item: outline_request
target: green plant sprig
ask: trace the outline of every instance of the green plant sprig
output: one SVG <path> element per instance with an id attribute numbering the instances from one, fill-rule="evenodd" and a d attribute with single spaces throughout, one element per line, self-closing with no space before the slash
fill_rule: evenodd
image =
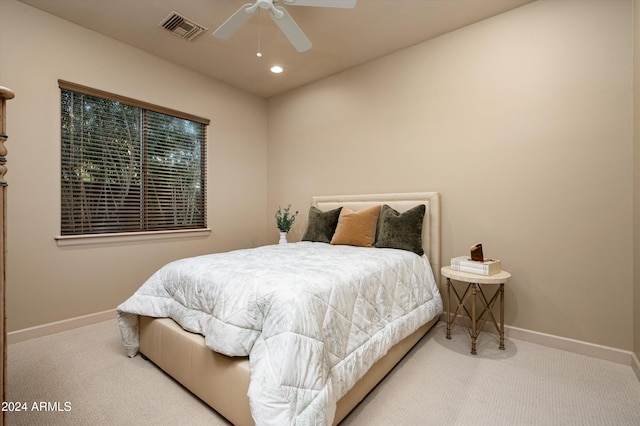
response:
<path id="1" fill-rule="evenodd" d="M 296 212 L 292 214 L 290 213 L 291 205 L 290 203 L 283 211 L 279 205 L 279 207 L 275 214 L 276 223 L 279 230 L 283 232 L 289 232 L 289 231 L 294 223 L 297 216 L 299 212 L 295 211 Z"/>

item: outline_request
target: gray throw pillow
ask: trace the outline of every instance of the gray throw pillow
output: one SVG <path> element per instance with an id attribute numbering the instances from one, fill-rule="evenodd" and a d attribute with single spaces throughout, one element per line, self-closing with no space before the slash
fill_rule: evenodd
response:
<path id="1" fill-rule="evenodd" d="M 324 212 L 315 207 L 312 206 L 309 211 L 308 225 L 305 233 L 302 238 L 302 241 L 306 241 L 330 243 L 335 232 L 342 207 L 330 211 Z"/>
<path id="2" fill-rule="evenodd" d="M 401 249 L 413 252 L 421 256 L 424 252 L 422 244 L 422 231 L 423 221 L 426 209 L 425 205 L 419 205 L 402 213 L 397 212 L 396 210 L 385 204 L 383 205 L 379 216 L 375 247 L 380 248 L 390 248 Z"/>

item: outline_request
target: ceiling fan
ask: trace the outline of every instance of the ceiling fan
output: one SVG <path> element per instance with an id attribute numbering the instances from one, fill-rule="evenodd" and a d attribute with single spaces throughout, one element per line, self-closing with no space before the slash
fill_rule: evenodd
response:
<path id="1" fill-rule="evenodd" d="M 270 15 L 279 28 L 292 44 L 299 52 L 303 52 L 311 48 L 312 43 L 296 23 L 284 7 L 273 5 L 281 0 L 257 0 L 253 3 L 249 3 L 242 6 L 218 28 L 213 32 L 213 36 L 220 39 L 228 39 L 240 29 L 258 10 L 258 8 L 270 10 Z M 295 6 L 329 7 L 334 8 L 353 8 L 358 0 L 283 0 L 284 4 Z"/>

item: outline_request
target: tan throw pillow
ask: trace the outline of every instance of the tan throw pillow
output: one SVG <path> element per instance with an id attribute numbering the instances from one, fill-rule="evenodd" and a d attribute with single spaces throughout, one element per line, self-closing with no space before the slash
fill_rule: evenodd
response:
<path id="1" fill-rule="evenodd" d="M 380 205 L 361 210 L 357 212 L 347 207 L 343 207 L 340 213 L 337 226 L 334 234 L 331 240 L 331 244 L 338 245 L 350 245 L 364 247 L 373 247 L 375 240 L 378 217 L 381 209 Z"/>

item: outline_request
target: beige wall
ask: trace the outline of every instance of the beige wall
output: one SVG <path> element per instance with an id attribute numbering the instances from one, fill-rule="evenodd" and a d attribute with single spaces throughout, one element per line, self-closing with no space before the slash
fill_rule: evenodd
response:
<path id="1" fill-rule="evenodd" d="M 633 198 L 634 202 L 633 206 L 634 238 L 634 253 L 633 262 L 634 266 L 633 283 L 633 350 L 637 358 L 640 359 L 640 120 L 636 117 L 640 110 L 640 0 L 634 0 L 633 4 L 634 28 L 633 36 L 634 44 L 634 114 L 633 118 L 634 128 L 634 161 Z"/>
<path id="2" fill-rule="evenodd" d="M 11 88 L 16 94 L 8 109 L 8 231 L 7 308 L 9 331 L 112 309 L 132 293 L 157 268 L 168 261 L 187 256 L 265 243 L 266 191 L 266 101 L 236 90 L 190 71 L 12 0 L 0 0 L 0 84 Z M 59 78 L 209 118 L 212 122 L 208 129 L 208 223 L 212 230 L 210 237 L 82 247 L 59 248 L 53 238 L 59 233 L 60 93 L 57 84 Z"/>
<path id="3" fill-rule="evenodd" d="M 439 191 L 442 195 L 443 259 L 466 253 L 473 243 L 483 242 L 486 255 L 502 259 L 504 268 L 514 275 L 506 291 L 506 323 L 513 326 L 628 350 L 632 348 L 633 303 L 632 230 L 632 2 L 624 0 L 542 0 L 268 100 L 268 211 L 288 202 L 306 213 L 312 195 L 417 191 Z M 294 227 L 293 237 L 301 237 L 305 219 Z M 277 230 L 270 226 L 268 236 L 274 240 Z"/>

